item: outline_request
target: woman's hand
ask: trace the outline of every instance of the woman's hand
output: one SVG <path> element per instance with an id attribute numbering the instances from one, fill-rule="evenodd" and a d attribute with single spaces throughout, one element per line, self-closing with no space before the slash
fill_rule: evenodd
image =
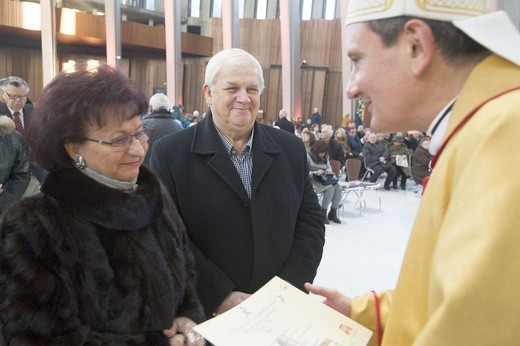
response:
<path id="1" fill-rule="evenodd" d="M 322 296 L 326 299 L 322 302 L 328 306 L 348 317 L 350 317 L 351 313 L 351 299 L 342 294 L 338 291 L 334 289 L 318 286 L 313 285 L 309 283 L 305 283 L 304 286 L 309 292 L 318 295 Z"/>
<path id="2" fill-rule="evenodd" d="M 179 317 L 175 319 L 171 328 L 163 331 L 164 335 L 169 339 L 169 344 L 172 346 L 182 346 L 186 345 L 201 346 L 205 346 L 205 340 L 201 337 L 197 337 L 198 335 L 192 331 L 193 327 L 197 324 L 194 321 L 186 317 Z"/>
<path id="3" fill-rule="evenodd" d="M 238 291 L 233 291 L 227 296 L 216 310 L 215 313 L 220 314 L 221 314 L 239 304 L 250 296 L 250 294 Z"/>

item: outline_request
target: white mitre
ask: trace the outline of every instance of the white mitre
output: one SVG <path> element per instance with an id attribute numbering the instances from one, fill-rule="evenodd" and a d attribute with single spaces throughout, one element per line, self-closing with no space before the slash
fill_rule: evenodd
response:
<path id="1" fill-rule="evenodd" d="M 496 54 L 520 66 L 520 34 L 505 11 L 496 11 L 487 14 L 491 2 L 487 0 L 348 0 L 346 25 L 357 23 L 402 16 L 406 16 L 452 22 L 458 28 L 474 40 Z"/>

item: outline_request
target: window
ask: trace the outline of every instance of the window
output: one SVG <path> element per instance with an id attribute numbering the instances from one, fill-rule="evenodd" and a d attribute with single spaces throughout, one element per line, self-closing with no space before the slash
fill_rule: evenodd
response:
<path id="1" fill-rule="evenodd" d="M 312 0 L 303 0 L 302 15 L 302 20 L 310 20 L 312 15 Z"/>
<path id="2" fill-rule="evenodd" d="M 336 2 L 336 0 L 327 0 L 325 11 L 325 19 L 327 20 L 331 20 L 335 18 Z"/>
<path id="3" fill-rule="evenodd" d="M 220 18 L 222 15 L 222 1 L 220 0 L 212 0 L 211 11 L 211 16 L 216 18 Z"/>
<path id="4" fill-rule="evenodd" d="M 189 16 L 195 18 L 200 18 L 200 0 L 190 0 L 188 3 L 189 8 L 188 11 Z"/>
<path id="5" fill-rule="evenodd" d="M 266 19 L 267 15 L 267 0 L 257 0 L 256 5 L 256 19 Z"/>

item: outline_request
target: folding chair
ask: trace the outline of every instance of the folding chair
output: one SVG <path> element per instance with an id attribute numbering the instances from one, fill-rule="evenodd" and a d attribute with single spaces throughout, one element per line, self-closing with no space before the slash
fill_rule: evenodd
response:
<path id="1" fill-rule="evenodd" d="M 349 193 L 354 192 L 357 197 L 355 204 L 359 204 L 360 208 L 360 214 L 366 209 L 366 202 L 363 198 L 364 191 L 374 191 L 377 195 L 379 203 L 379 211 L 381 211 L 381 199 L 378 190 L 381 186 L 381 184 L 377 182 L 375 183 L 365 181 L 367 174 L 366 172 L 362 179 L 363 180 L 358 180 L 360 169 L 361 171 L 361 160 L 352 158 L 346 160 L 345 164 L 346 174 L 348 182 L 344 183 L 339 183 L 343 190 L 342 199 L 343 202 L 346 199 Z M 369 170 L 367 167 L 367 173 Z"/>

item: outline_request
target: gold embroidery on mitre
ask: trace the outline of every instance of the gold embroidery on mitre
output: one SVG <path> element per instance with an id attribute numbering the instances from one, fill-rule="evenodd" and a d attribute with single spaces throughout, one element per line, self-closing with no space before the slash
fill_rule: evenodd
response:
<path id="1" fill-rule="evenodd" d="M 392 6 L 395 0 L 350 0 L 348 4 L 348 8 L 347 12 L 349 17 L 354 17 L 361 16 L 369 14 L 377 13 L 385 11 Z"/>
<path id="2" fill-rule="evenodd" d="M 418 7 L 422 10 L 426 12 L 446 13 L 455 14 L 474 16 L 480 15 L 486 13 L 487 4 L 487 0 L 415 0 Z"/>

